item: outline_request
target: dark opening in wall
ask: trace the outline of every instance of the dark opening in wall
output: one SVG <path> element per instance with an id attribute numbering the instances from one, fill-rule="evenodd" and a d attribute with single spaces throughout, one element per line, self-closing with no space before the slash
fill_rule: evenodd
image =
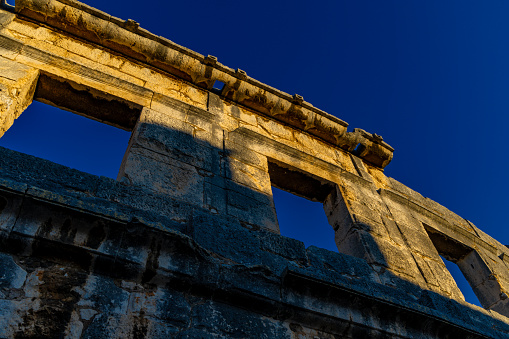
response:
<path id="1" fill-rule="evenodd" d="M 224 83 L 218 80 L 216 80 L 213 85 L 213 90 L 216 90 L 217 93 L 221 93 L 222 90 L 225 85 Z"/>
<path id="2" fill-rule="evenodd" d="M 334 187 L 334 184 L 324 179 L 317 177 L 291 166 L 275 160 L 269 159 L 268 168 L 272 186 L 276 187 L 280 189 L 294 194 L 312 201 L 323 203 Z"/>
<path id="3" fill-rule="evenodd" d="M 128 144 L 130 133 L 126 131 L 62 110 L 58 108 L 34 101 L 20 116 L 0 140 L 0 146 L 42 158 L 92 174 L 106 176 L 116 179 L 124 153 Z"/>
<path id="4" fill-rule="evenodd" d="M 465 298 L 465 301 L 478 306 L 483 307 L 474 291 L 473 282 L 476 278 L 472 276 L 476 274 L 476 272 L 471 270 L 465 270 L 465 265 L 472 265 L 469 261 L 470 258 L 474 257 L 475 251 L 471 248 L 455 240 L 425 224 L 423 224 L 433 244 L 437 250 L 443 262 Z M 480 275 L 484 272 L 477 272 Z"/>
<path id="5" fill-rule="evenodd" d="M 277 161 L 273 160 L 269 160 L 269 174 L 271 179 L 272 189 L 277 216 L 281 234 L 304 242 L 307 247 L 312 245 L 337 252 L 337 248 L 334 238 L 334 231 L 328 221 L 323 208 L 323 202 L 330 193 L 333 187 L 332 183 Z"/>
<path id="6" fill-rule="evenodd" d="M 34 95 L 34 101 L 20 116 L 0 140 L 0 146 L 39 157 L 92 174 L 101 175 L 116 178 L 132 131 L 139 117 L 142 107 L 124 100 L 90 88 L 47 74 L 41 74 L 38 81 Z"/>
<path id="7" fill-rule="evenodd" d="M 93 89 L 47 74 L 41 74 L 38 81 L 34 96 L 34 99 L 75 113 L 128 131 L 132 131 L 140 115 L 142 107 L 138 105 Z"/>
<path id="8" fill-rule="evenodd" d="M 441 255 L 442 260 L 454 279 L 458 287 L 462 293 L 466 301 L 472 304 L 482 307 L 481 303 L 475 294 L 472 288 L 460 269 L 457 264 L 448 260 Z"/>

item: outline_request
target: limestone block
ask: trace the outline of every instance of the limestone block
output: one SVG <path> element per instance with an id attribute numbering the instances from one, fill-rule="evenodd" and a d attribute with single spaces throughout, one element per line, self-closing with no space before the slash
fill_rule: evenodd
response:
<path id="1" fill-rule="evenodd" d="M 495 304 L 490 307 L 490 310 L 493 311 L 497 312 L 502 315 L 506 317 L 508 316 L 508 314 L 507 310 L 509 307 L 509 299 L 505 299 L 499 301 Z"/>
<path id="2" fill-rule="evenodd" d="M 256 126 L 258 125 L 259 114 L 258 115 L 252 111 L 240 106 L 227 101 L 223 101 L 223 106 L 222 108 L 225 114 L 229 115 L 233 118 L 238 120 L 245 124 Z"/>
<path id="3" fill-rule="evenodd" d="M 229 157 L 223 159 L 224 163 L 225 172 L 226 178 L 230 179 L 240 184 L 251 188 L 271 196 L 271 183 L 269 173 L 258 168 L 234 159 Z"/>
<path id="4" fill-rule="evenodd" d="M 279 227 L 277 221 L 276 213 L 272 198 L 273 197 L 256 191 L 231 181 L 227 180 L 227 214 L 236 217 L 240 220 L 250 224 L 259 226 L 279 234 Z"/>
<path id="5" fill-rule="evenodd" d="M 336 231 L 341 228 L 348 230 L 351 226 L 350 224 L 352 220 L 347 205 L 337 187 L 333 191 L 327 198 L 324 203 L 324 210 L 328 219 L 329 224 L 333 227 Z"/>
<path id="6" fill-rule="evenodd" d="M 95 252 L 113 256 L 116 254 L 116 249 L 120 242 L 121 229 L 123 225 L 111 222 L 106 222 L 93 215 L 81 213 L 73 210 L 68 210 L 56 205 L 46 205 L 42 204 L 37 200 L 26 198 L 22 207 L 13 230 L 17 234 L 30 239 L 34 237 L 42 241 L 42 239 L 57 243 L 64 244 L 69 247 L 79 247 L 91 249 Z M 86 256 L 83 256 L 83 260 L 86 261 Z"/>
<path id="7" fill-rule="evenodd" d="M 285 338 L 288 334 L 288 329 L 279 321 L 275 321 L 267 317 L 259 317 L 248 311 L 232 307 L 229 305 L 211 301 L 196 306 L 193 310 L 192 317 L 193 327 L 183 332 L 181 338 L 204 338 L 209 337 L 226 338 L 230 337 L 267 339 L 272 338 Z M 217 324 L 228 324 L 228 327 L 220 326 Z"/>
<path id="8" fill-rule="evenodd" d="M 423 201 L 423 205 L 427 208 L 446 219 L 449 223 L 464 230 L 473 235 L 477 236 L 477 235 L 474 229 L 466 220 L 443 206 L 436 202 L 426 197 Z"/>
<path id="9" fill-rule="evenodd" d="M 242 226 L 238 219 L 222 215 L 212 216 L 199 210 L 193 211 L 193 238 L 199 245 L 208 250 L 230 259 L 237 263 L 248 265 L 254 265 L 261 264 L 260 254 L 252 249 L 260 249 L 260 241 L 255 232 L 247 228 Z"/>
<path id="10" fill-rule="evenodd" d="M 130 152 L 135 148 L 142 148 L 147 152 L 151 152 L 161 156 L 160 161 L 167 161 L 163 159 L 167 157 L 178 161 L 204 170 L 209 172 L 216 173 L 219 171 L 219 152 L 211 147 L 206 143 L 200 141 L 193 137 L 192 132 L 192 127 L 183 123 L 179 123 L 179 129 L 168 128 L 153 124 L 141 123 L 136 126 L 137 131 L 131 143 L 131 148 L 127 151 Z"/>
<path id="11" fill-rule="evenodd" d="M 18 265 L 17 265 L 12 256 L 0 252 L 0 288 L 5 289 L 18 289 L 22 288 L 27 276 L 27 272 Z"/>
<path id="12" fill-rule="evenodd" d="M 32 40 L 36 40 L 43 41 L 49 44 L 52 44 L 58 40 L 59 34 L 54 31 L 50 30 L 35 23 L 29 22 L 17 18 L 9 24 L 4 32 L 4 34 L 13 36 L 18 39 L 28 41 Z"/>
<path id="13" fill-rule="evenodd" d="M 302 152 L 295 148 L 286 145 L 271 139 L 265 136 L 248 129 L 242 127 L 226 134 L 225 143 L 227 147 L 231 145 L 230 143 L 243 146 L 247 149 L 255 152 L 282 163 L 286 164 L 291 167 L 331 182 L 337 182 L 339 175 L 343 170 L 334 164 L 317 158 Z"/>
<path id="14" fill-rule="evenodd" d="M 369 173 L 368 174 L 367 165 L 360 158 L 349 153 L 348 158 L 350 158 L 352 163 L 355 168 L 355 171 L 349 171 L 352 173 L 357 173 L 359 176 L 368 181 L 373 182 L 373 179 Z"/>
<path id="15" fill-rule="evenodd" d="M 236 143 L 230 140 L 225 140 L 225 151 L 227 156 L 234 159 L 244 163 L 258 168 L 268 172 L 267 157 L 259 153 L 246 148 L 245 145 Z"/>
<path id="16" fill-rule="evenodd" d="M 465 277 L 472 287 L 474 287 L 482 283 L 486 280 L 490 279 L 494 280 L 494 275 L 493 277 L 492 272 L 484 260 L 480 256 L 477 251 L 473 250 L 467 255 L 456 262 L 456 263 L 463 273 Z M 499 291 L 495 294 L 499 295 Z"/>
<path id="17" fill-rule="evenodd" d="M 373 238 L 369 233 L 361 230 L 354 230 L 345 237 L 344 236 L 336 237 L 336 242 L 339 252 L 342 253 L 366 260 L 370 264 L 376 264 L 384 266 L 387 266 L 384 255 L 380 250 Z"/>
<path id="18" fill-rule="evenodd" d="M 391 218 L 396 222 L 398 226 L 401 226 L 401 232 L 403 233 L 407 230 L 410 232 L 414 231 L 417 232 L 425 232 L 421 219 L 422 220 L 428 221 L 428 218 L 424 218 L 418 213 L 408 208 L 408 205 L 402 205 L 406 202 L 402 201 L 398 201 L 387 196 L 386 191 L 382 189 L 381 194 L 382 198 L 389 210 L 391 214 Z M 404 226 L 405 230 L 402 230 Z"/>
<path id="19" fill-rule="evenodd" d="M 494 253 L 488 250 L 479 248 L 476 251 L 478 255 L 482 258 L 482 262 L 484 262 L 492 273 L 492 274 L 496 275 L 497 279 L 504 281 L 509 283 L 509 270 L 507 266 L 507 261 L 509 257 L 507 257 L 506 253 L 501 251 L 496 253 Z"/>
<path id="20" fill-rule="evenodd" d="M 410 282 L 416 283 L 422 286 L 425 281 L 409 249 L 405 246 L 399 246 L 386 238 L 375 236 L 373 238 L 376 242 L 376 246 L 378 247 L 379 251 L 383 253 L 386 266 L 393 272 L 399 276 L 408 277 Z"/>
<path id="21" fill-rule="evenodd" d="M 425 230 L 423 226 L 419 222 L 414 222 L 413 226 L 403 223 L 399 223 L 398 225 L 404 240 L 408 247 L 413 251 L 425 256 L 431 257 L 438 260 L 438 253 L 436 249 Z"/>
<path id="22" fill-rule="evenodd" d="M 4 194 L 0 190 L 0 236 L 6 235 L 10 232 L 14 225 L 18 217 L 22 204 L 23 199 L 19 196 L 10 195 Z"/>
<path id="23" fill-rule="evenodd" d="M 207 102 L 208 96 L 207 92 L 202 89 L 192 85 L 176 77 L 167 74 L 163 74 L 155 70 L 144 65 L 125 60 L 120 67 L 121 71 L 146 81 L 145 86 L 148 88 L 161 95 L 167 96 L 202 109 L 207 109 Z"/>
<path id="24" fill-rule="evenodd" d="M 476 286 L 472 288 L 480 302 L 485 308 L 490 309 L 494 309 L 494 306 L 497 305 L 497 312 L 498 312 L 507 316 L 509 313 L 508 311 L 509 307 L 501 307 L 501 301 L 507 299 L 501 291 L 501 287 L 498 281 L 494 278 L 490 279 L 492 280 L 487 280 Z"/>
<path id="25" fill-rule="evenodd" d="M 340 177 L 341 179 L 338 183 L 342 195 L 345 201 L 356 201 L 358 202 L 374 208 L 379 207 L 378 210 L 388 212 L 380 197 L 379 193 L 377 192 L 376 187 L 373 183 L 362 178 L 358 176 L 349 173 L 345 173 Z M 373 204 L 371 206 L 368 204 Z M 375 212 L 377 209 L 374 209 Z"/>
<path id="26" fill-rule="evenodd" d="M 334 204 L 345 204 L 351 216 L 355 216 L 359 219 L 372 224 L 371 230 L 375 233 L 384 236 L 388 236 L 387 230 L 383 225 L 382 216 L 390 214 L 386 206 L 375 189 L 376 188 L 373 184 L 353 175 L 345 175 L 341 176 L 338 182 L 338 190 L 335 197 L 343 197 Z"/>
<path id="27" fill-rule="evenodd" d="M 208 103 L 207 110 L 216 116 L 216 122 L 226 133 L 235 130 L 241 126 L 240 120 L 229 114 L 227 114 L 229 109 L 228 107 L 225 107 L 225 103 L 222 98 L 213 92 L 209 92 L 208 97 Z M 253 126 L 245 123 L 243 125 Z"/>
<path id="28" fill-rule="evenodd" d="M 6 36 L 14 38 L 35 49 L 43 51 L 79 64 L 113 76 L 139 86 L 143 86 L 146 82 L 137 77 L 119 71 L 118 68 L 125 59 L 93 46 L 71 38 L 67 36 L 44 27 L 24 21 L 14 20 L 5 32 Z"/>
<path id="29" fill-rule="evenodd" d="M 160 156 L 145 151 L 141 154 L 135 151 L 131 148 L 130 153 L 124 158 L 122 176 L 130 183 L 144 187 L 159 195 L 168 195 L 176 199 L 193 204 L 203 205 L 203 194 L 204 176 L 200 174 L 197 168 L 182 162 L 174 160 L 166 156 L 163 161 Z"/>
<path id="30" fill-rule="evenodd" d="M 386 216 L 382 215 L 381 218 L 386 229 L 388 233 L 390 239 L 394 242 L 399 244 L 403 244 L 404 242 L 401 229 L 400 228 L 392 216 Z"/>
<path id="31" fill-rule="evenodd" d="M 0 32 L 3 32 L 6 27 L 15 19 L 15 14 L 12 13 L 4 10 L 0 8 Z"/>
<path id="32" fill-rule="evenodd" d="M 186 117 L 186 122 L 193 126 L 196 129 L 206 131 L 211 131 L 214 120 L 216 116 L 206 111 L 196 107 L 191 106 Z"/>
<path id="33" fill-rule="evenodd" d="M 178 101 L 166 96 L 156 93 L 155 92 L 150 108 L 145 107 L 141 112 L 139 122 L 154 124 L 165 126 L 173 127 L 174 122 L 171 120 L 175 120 L 180 123 L 186 121 L 187 114 L 190 107 L 188 104 Z"/>
<path id="34" fill-rule="evenodd" d="M 284 125 L 274 120 L 261 116 L 257 116 L 257 120 L 258 126 L 262 129 L 272 138 L 277 140 L 278 139 L 295 140 L 294 135 L 294 129 Z"/>
<path id="35" fill-rule="evenodd" d="M 430 258 L 424 258 L 424 259 L 435 276 L 439 284 L 440 288 L 440 294 L 444 295 L 451 298 L 459 300 L 465 300 L 463 295 L 457 286 L 452 276 L 446 267 L 442 260 L 438 261 Z"/>
<path id="36" fill-rule="evenodd" d="M 227 203 L 226 199 L 227 193 L 226 189 L 224 188 L 224 184 L 219 186 L 209 182 L 206 180 L 204 184 L 204 188 L 203 207 L 211 212 L 211 213 L 225 215 L 227 207 Z"/>
<path id="37" fill-rule="evenodd" d="M 37 81 L 39 71 L 13 61 L 0 57 L 0 138 L 10 127 L 14 121 L 31 102 Z"/>
<path id="38" fill-rule="evenodd" d="M 45 72 L 81 85 L 87 86 L 134 103 L 144 106 L 149 106 L 153 95 L 153 92 L 144 87 L 141 80 L 134 78 L 91 60 L 80 57 L 68 57 L 71 53 L 53 45 L 33 46 L 26 44 L 19 40 L 8 36 L 0 35 L 0 39 L 2 47 L 2 55 L 5 55 L 7 49 L 7 58 L 11 53 L 16 53 L 16 61 Z"/>
<path id="39" fill-rule="evenodd" d="M 330 222 L 336 229 L 335 238 L 339 251 L 343 253 L 366 259 L 369 263 L 386 267 L 400 275 L 405 275 L 419 284 L 424 284 L 424 280 L 407 246 L 398 233 L 398 229 L 392 229 L 393 238 L 391 238 L 383 220 L 388 221 L 389 211 L 374 188 L 373 184 L 349 175 L 344 175 L 337 189 L 329 196 L 324 205 L 325 210 Z M 390 239 L 400 240 L 396 243 Z"/>
<path id="40" fill-rule="evenodd" d="M 420 202 L 425 199 L 422 195 L 394 179 L 395 178 L 388 177 L 387 180 L 387 185 L 392 189 L 400 193 L 401 193 L 412 200 L 418 202 Z"/>
<path id="41" fill-rule="evenodd" d="M 500 265 L 500 258 L 494 257 L 487 251 L 480 249 L 471 251 L 469 254 L 457 261 L 458 265 L 483 306 L 488 309 L 496 309 L 500 313 L 504 315 L 509 315 L 509 305 L 504 301 L 508 298 L 507 291 L 509 288 L 509 282 L 507 278 L 508 272 L 504 265 Z"/>
<path id="42" fill-rule="evenodd" d="M 139 118 L 140 123 L 144 123 L 186 133 L 192 136 L 197 143 L 202 142 L 219 149 L 223 149 L 223 135 L 222 131 L 214 122 L 215 116 L 204 110 L 191 106 L 168 97 L 156 94 L 152 103 L 152 109 L 144 108 Z"/>
<path id="43" fill-rule="evenodd" d="M 429 265 L 425 256 L 423 256 L 418 253 L 413 252 L 412 255 L 426 283 L 424 288 L 440 293 L 441 291 L 440 284 L 437 277 Z"/>
<path id="44" fill-rule="evenodd" d="M 328 161 L 334 162 L 337 157 L 337 153 L 344 153 L 341 149 L 333 147 L 319 139 L 301 131 L 296 131 L 293 133 L 296 143 L 296 147 L 304 152 L 312 155 L 323 160 Z"/>
<path id="45" fill-rule="evenodd" d="M 370 177 L 371 177 L 375 184 L 379 189 L 382 188 L 388 188 L 388 177 L 385 176 L 383 169 L 378 168 L 373 166 L 368 163 L 363 162 L 364 165 L 367 170 Z"/>

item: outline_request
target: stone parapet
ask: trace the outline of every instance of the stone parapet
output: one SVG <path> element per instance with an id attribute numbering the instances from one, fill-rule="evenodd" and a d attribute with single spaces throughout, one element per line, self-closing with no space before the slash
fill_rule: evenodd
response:
<path id="1" fill-rule="evenodd" d="M 259 338 L 366 337 L 380 338 L 389 336 L 410 338 L 427 337 L 505 338 L 509 333 L 509 322 L 495 313 L 435 293 L 394 276 L 395 287 L 385 286 L 365 260 L 313 247 L 305 248 L 302 242 L 259 229 L 250 229 L 228 217 L 210 215 L 209 211 L 188 204 L 188 221 L 178 221 L 154 211 L 154 206 L 173 206 L 180 203 L 180 209 L 186 209 L 183 203 L 165 195 L 154 196 L 141 187 L 124 185 L 108 178 L 98 177 L 30 156 L 0 148 L 0 159 L 12 159 L 19 165 L 18 170 L 1 163 L 0 204 L 1 280 L 0 336 L 93 337 L 161 337 L 173 335 L 179 338 L 190 338 L 214 336 Z M 61 175 L 42 180 L 38 168 Z"/>

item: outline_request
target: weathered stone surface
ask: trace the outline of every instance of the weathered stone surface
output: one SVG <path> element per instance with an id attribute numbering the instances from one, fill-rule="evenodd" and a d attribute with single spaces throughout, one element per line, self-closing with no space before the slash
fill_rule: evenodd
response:
<path id="1" fill-rule="evenodd" d="M 14 121 L 28 105 L 32 102 L 32 98 L 39 73 L 37 70 L 19 63 L 12 61 L 0 56 L 0 138 L 11 125 Z"/>
<path id="2" fill-rule="evenodd" d="M 85 173 L 0 147 L 0 337 L 135 338 L 147 337 L 218 338 L 504 338 L 509 336 L 509 250 L 466 220 L 384 174 L 383 169 L 391 160 L 393 150 L 380 136 L 358 129 L 348 132 L 346 123 L 310 105 L 299 95 L 290 96 L 220 64 L 214 56 L 205 57 L 144 30 L 132 20 L 123 21 L 74 0 L 17 0 L 15 10 L 5 4 L 0 7 L 0 136 L 34 99 L 47 103 L 133 132 L 117 180 Z M 305 246 L 301 241 L 280 236 L 271 187 L 276 187 L 323 204 L 340 253 Z M 486 310 L 466 303 L 440 256 L 457 263 Z M 221 91 L 211 88 L 216 80 L 225 84 Z"/>

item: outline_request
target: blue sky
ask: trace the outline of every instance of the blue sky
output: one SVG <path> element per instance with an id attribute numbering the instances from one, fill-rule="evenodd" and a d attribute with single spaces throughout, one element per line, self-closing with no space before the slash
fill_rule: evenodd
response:
<path id="1" fill-rule="evenodd" d="M 248 75 L 290 94 L 299 93 L 308 102 L 348 122 L 351 129 L 356 127 L 379 134 L 395 149 L 393 162 L 386 168 L 386 174 L 445 206 L 465 218 L 504 244 L 509 244 L 509 230 L 506 219 L 509 187 L 508 168 L 509 82 L 509 2 L 500 0 L 486 1 L 455 0 L 399 1 L 297 1 L 150 1 L 86 0 L 87 4 L 123 19 L 135 19 L 144 28 L 205 55 L 214 55 L 225 65 L 246 71 Z M 308 229 L 322 211 L 311 212 L 306 207 L 299 219 L 309 217 L 308 221 L 297 223 L 291 220 L 287 224 Z M 37 147 L 45 148 L 33 132 L 20 138 Z M 295 214 L 297 202 L 292 202 L 286 207 L 278 206 L 278 211 L 287 208 Z M 71 140 L 82 136 L 68 135 L 60 146 L 70 146 Z M 106 169 L 108 160 L 115 163 L 115 159 L 107 156 L 100 162 Z M 85 158 L 83 151 L 74 152 L 81 155 L 72 161 Z M 51 133 L 44 133 L 43 140 L 52 138 Z M 96 128 L 92 126 L 93 135 L 100 135 Z M 94 173 L 85 167 L 70 165 Z"/>

